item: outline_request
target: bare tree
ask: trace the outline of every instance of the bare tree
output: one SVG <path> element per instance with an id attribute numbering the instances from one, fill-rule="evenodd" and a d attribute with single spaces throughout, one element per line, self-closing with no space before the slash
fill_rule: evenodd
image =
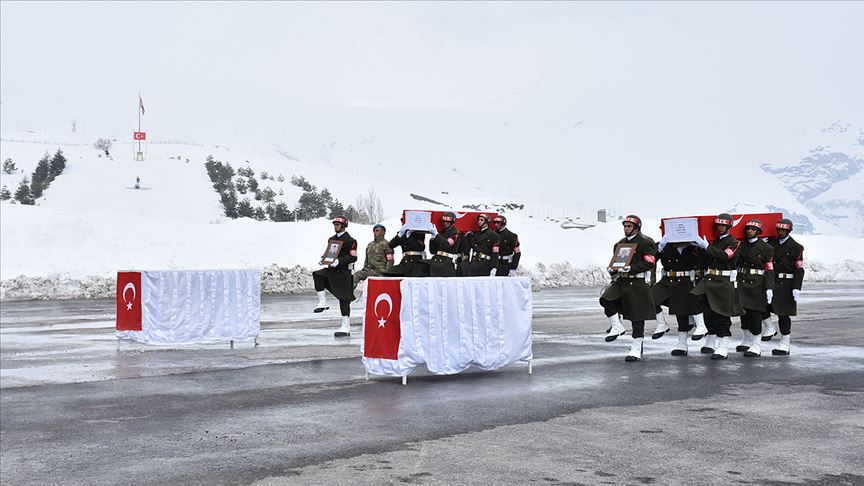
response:
<path id="1" fill-rule="evenodd" d="M 370 187 L 366 195 L 360 195 L 356 198 L 355 213 L 356 222 L 363 224 L 371 224 L 381 222 L 384 218 L 384 210 L 381 202 L 375 191 L 374 187 Z"/>
<path id="2" fill-rule="evenodd" d="M 100 138 L 94 143 L 94 147 L 98 149 L 103 151 L 107 150 L 111 150 L 110 149 L 112 145 L 112 141 L 109 139 L 104 138 Z"/>

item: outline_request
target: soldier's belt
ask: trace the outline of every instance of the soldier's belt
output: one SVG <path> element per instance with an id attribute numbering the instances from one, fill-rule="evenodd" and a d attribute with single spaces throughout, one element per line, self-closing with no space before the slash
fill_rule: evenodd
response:
<path id="1" fill-rule="evenodd" d="M 475 252 L 477 253 L 474 253 L 473 258 L 488 260 L 492 261 L 492 257 L 483 253 L 479 252 Z"/>
<path id="2" fill-rule="evenodd" d="M 696 273 L 693 271 L 665 271 L 664 269 L 663 275 L 670 277 L 691 277 Z"/>
<path id="3" fill-rule="evenodd" d="M 437 251 L 439 252 L 436 252 L 436 256 L 441 256 L 449 258 L 454 260 L 460 258 L 460 255 L 455 253 L 449 253 L 441 251 Z"/>
<path id="4" fill-rule="evenodd" d="M 513 257 L 512 253 L 511 255 L 499 255 L 499 261 L 513 262 L 512 261 Z"/>
<path id="5" fill-rule="evenodd" d="M 708 269 L 706 272 L 707 275 L 718 276 L 729 276 L 733 275 L 731 270 L 726 270 Z"/>
<path id="6" fill-rule="evenodd" d="M 618 273 L 618 276 L 622 278 L 637 278 L 642 279 L 646 278 L 649 274 L 648 272 L 641 272 L 636 274 L 622 273 Z"/>
<path id="7" fill-rule="evenodd" d="M 739 268 L 738 271 L 739 273 L 748 274 L 760 275 L 764 275 L 765 271 L 761 269 L 743 268 Z"/>
<path id="8" fill-rule="evenodd" d="M 424 256 L 424 252 L 422 251 L 403 251 L 402 253 L 403 257 L 406 256 Z"/>
<path id="9" fill-rule="evenodd" d="M 776 276 L 776 278 L 787 279 L 794 279 L 795 277 L 795 275 L 791 273 L 778 273 L 774 276 Z"/>

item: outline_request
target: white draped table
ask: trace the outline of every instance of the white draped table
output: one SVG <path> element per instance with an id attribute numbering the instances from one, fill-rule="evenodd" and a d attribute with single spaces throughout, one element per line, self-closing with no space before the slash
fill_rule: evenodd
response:
<path id="1" fill-rule="evenodd" d="M 532 361 L 532 295 L 530 278 L 496 277 L 402 278 L 370 277 L 366 283 L 362 349 L 362 363 L 369 374 L 407 377 L 420 364 L 433 374 L 455 374 L 473 366 L 483 370 L 493 370 L 518 361 Z"/>
<path id="2" fill-rule="evenodd" d="M 116 301 L 117 305 L 116 335 L 120 338 L 151 344 L 174 344 L 207 343 L 253 339 L 258 336 L 260 329 L 260 313 L 261 273 L 257 270 L 150 270 L 118 272 Z"/>

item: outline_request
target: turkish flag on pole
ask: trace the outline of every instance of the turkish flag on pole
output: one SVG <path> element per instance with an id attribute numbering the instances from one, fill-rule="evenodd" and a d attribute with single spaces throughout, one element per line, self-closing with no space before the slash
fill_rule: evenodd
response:
<path id="1" fill-rule="evenodd" d="M 364 319 L 364 346 L 363 357 L 398 360 L 398 352 L 401 335 L 401 323 L 400 316 L 402 295 L 400 287 L 401 279 L 382 279 L 368 278 L 367 283 L 366 297 L 367 301 Z"/>
<path id="2" fill-rule="evenodd" d="M 141 272 L 118 272 L 117 280 L 116 297 L 117 310 L 116 317 L 116 330 L 121 331 L 142 331 L 142 303 Z"/>
<path id="3" fill-rule="evenodd" d="M 146 140 L 146 132 L 133 132 L 133 139 L 141 141 Z"/>

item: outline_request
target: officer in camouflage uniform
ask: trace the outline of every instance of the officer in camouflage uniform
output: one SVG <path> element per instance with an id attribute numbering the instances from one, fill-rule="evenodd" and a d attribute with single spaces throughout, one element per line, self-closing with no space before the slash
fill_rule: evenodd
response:
<path id="1" fill-rule="evenodd" d="M 343 337 L 350 336 L 350 304 L 355 298 L 353 292 L 351 271 L 357 259 L 357 242 L 347 233 L 348 219 L 340 216 L 333 219 L 332 223 L 336 234 L 328 239 L 342 241 L 343 244 L 335 261 L 321 269 L 313 272 L 313 283 L 319 299 L 318 306 L 314 309 L 314 313 L 319 313 L 330 308 L 326 305 L 326 297 L 325 290 L 329 290 L 333 296 L 339 299 L 342 322 L 340 329 L 333 334 L 337 337 Z"/>
<path id="2" fill-rule="evenodd" d="M 704 236 L 697 241 L 698 246 L 707 252 L 707 267 L 704 278 L 698 282 L 691 293 L 697 297 L 699 304 L 705 315 L 705 320 L 708 331 L 708 336 L 704 345 L 701 349 L 701 353 L 713 353 L 711 359 L 727 359 L 732 316 L 738 316 L 742 314 L 736 286 L 736 265 L 740 242 L 730 234 L 733 223 L 732 217 L 727 213 L 722 213 L 715 218 L 714 230 L 718 238 L 710 245 Z"/>
<path id="3" fill-rule="evenodd" d="M 408 229 L 403 225 L 396 236 L 389 243 L 390 249 L 400 247 L 402 251 L 402 259 L 399 264 L 395 266 L 389 271 L 384 274 L 388 276 L 415 277 L 428 276 L 428 268 L 423 265 L 425 256 L 425 232 L 421 231 L 413 231 Z"/>
<path id="4" fill-rule="evenodd" d="M 745 357 L 756 357 L 761 356 L 761 350 L 759 346 L 760 336 L 762 331 L 761 323 L 768 304 L 772 303 L 774 282 L 773 260 L 774 252 L 773 247 L 758 237 L 762 233 L 763 223 L 757 219 L 751 219 L 746 222 L 745 227 L 746 238 L 739 251 L 737 277 L 738 293 L 744 313 L 740 317 L 742 332 L 742 343 L 736 347 L 736 351 L 743 352 Z"/>
<path id="5" fill-rule="evenodd" d="M 763 315 L 763 327 L 766 323 L 771 324 L 770 312 L 775 313 L 778 317 L 781 336 L 779 345 L 772 351 L 772 355 L 786 356 L 790 354 L 791 316 L 797 316 L 797 303 L 800 297 L 804 274 L 803 246 L 794 240 L 790 235 L 794 225 L 791 220 L 784 218 L 776 222 L 777 238 L 769 238 L 768 243 L 774 250 L 774 293 L 772 302 L 768 306 L 769 310 Z M 767 338 L 763 329 L 763 341 L 769 340 L 775 331 L 769 331 Z"/>
<path id="6" fill-rule="evenodd" d="M 371 276 L 381 276 L 392 269 L 393 263 L 393 250 L 390 248 L 389 243 L 385 238 L 386 228 L 380 224 L 376 224 L 373 228 L 373 241 L 368 244 L 366 250 L 366 255 L 363 268 L 353 274 L 353 286 L 356 290 L 358 283 Z"/>
<path id="7" fill-rule="evenodd" d="M 443 230 L 439 233 L 434 224 L 430 224 L 430 231 L 432 238 L 429 244 L 430 252 L 432 255 L 430 262 L 430 276 L 435 277 L 446 277 L 455 276 L 457 272 L 457 264 L 461 258 L 458 252 L 461 245 L 462 235 L 454 226 L 456 218 L 454 213 L 447 212 L 442 215 L 442 224 Z"/>
<path id="8" fill-rule="evenodd" d="M 470 255 L 469 260 L 461 263 L 459 267 L 461 276 L 490 276 L 492 269 L 496 269 L 498 262 L 498 257 L 500 250 L 500 242 L 501 238 L 495 231 L 491 230 L 489 225 L 490 221 L 489 216 L 482 212 L 477 218 L 477 222 L 480 229 L 478 232 L 470 233 L 467 238 L 470 251 Z"/>
<path id="9" fill-rule="evenodd" d="M 642 356 L 645 320 L 656 320 L 655 306 L 650 283 L 651 273 L 655 267 L 657 252 L 655 242 L 641 233 L 641 219 L 634 215 L 629 215 L 622 221 L 625 237 L 618 244 L 633 243 L 637 245 L 629 265 L 615 270 L 608 268 L 613 280 L 604 290 L 600 298 L 600 303 L 611 325 L 606 337 L 606 342 L 612 342 L 625 332 L 618 314 L 622 314 L 623 318 L 631 321 L 633 340 L 630 351 L 625 358 L 626 362 L 640 361 Z"/>
<path id="10" fill-rule="evenodd" d="M 696 273 L 704 259 L 704 251 L 692 243 L 684 242 L 668 244 L 668 236 L 664 235 L 658 246 L 659 254 L 663 269 L 662 278 L 652 287 L 652 291 L 657 313 L 658 326 L 651 339 L 658 339 L 669 329 L 665 322 L 661 305 L 668 306 L 670 315 L 677 316 L 678 343 L 670 354 L 677 356 L 684 356 L 688 355 L 687 339 L 691 326 L 690 322 L 692 318 L 696 325 L 693 335 L 693 340 L 699 340 L 708 332 L 704 324 L 703 315 L 695 296 L 689 294 L 695 285 Z"/>
<path id="11" fill-rule="evenodd" d="M 521 250 L 518 236 L 507 228 L 507 219 L 502 215 L 498 215 L 494 218 L 495 228 L 501 237 L 501 241 L 499 249 L 499 261 L 496 271 L 496 276 L 516 276 L 516 272 L 521 256 Z"/>

